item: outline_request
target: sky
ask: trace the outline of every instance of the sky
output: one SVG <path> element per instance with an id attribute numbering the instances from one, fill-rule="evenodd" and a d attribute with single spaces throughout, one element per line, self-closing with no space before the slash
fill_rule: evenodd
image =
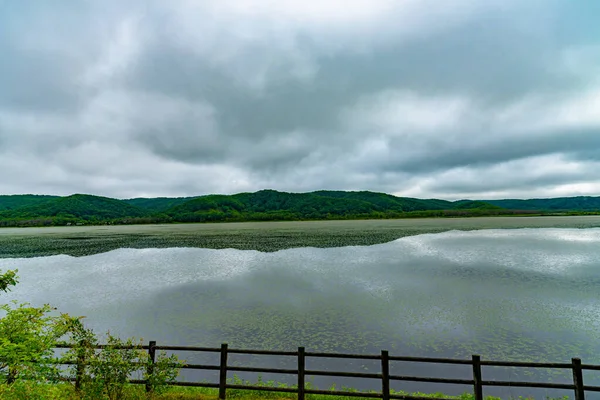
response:
<path id="1" fill-rule="evenodd" d="M 600 3 L 596 0 L 143 0 L 0 0 L 0 194 L 93 194 L 120 198 L 234 193 L 270 189 L 293 192 L 320 190 L 369 190 L 419 198 L 480 199 L 600 195 L 600 23 Z"/>

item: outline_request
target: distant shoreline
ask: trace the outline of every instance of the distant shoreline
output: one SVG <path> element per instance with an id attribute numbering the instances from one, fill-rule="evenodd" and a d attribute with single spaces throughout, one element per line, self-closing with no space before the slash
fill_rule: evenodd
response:
<path id="1" fill-rule="evenodd" d="M 359 221 L 402 220 L 434 219 L 487 218 L 503 218 L 510 217 L 521 218 L 544 217 L 562 217 L 585 216 L 600 216 L 600 212 L 529 212 L 518 210 L 501 210 L 504 212 L 484 213 L 473 213 L 473 214 L 462 212 L 458 213 L 453 210 L 438 210 L 440 211 L 405 213 L 408 215 L 400 216 L 375 218 L 371 217 L 322 218 L 308 219 L 271 219 L 265 220 L 259 219 L 235 220 L 237 219 L 210 221 L 137 221 L 132 218 L 127 218 L 122 221 L 113 221 L 107 222 L 103 221 L 91 222 L 73 223 L 61 225 L 43 224 L 36 225 L 32 224 L 16 225 L 12 226 L 8 225 L 2 225 L 2 219 L 0 219 L 0 230 L 10 228 L 33 228 L 58 227 L 112 226 L 166 225 L 216 224 L 251 223 L 303 222 L 352 221 Z M 429 213 L 433 215 L 423 215 Z"/>
<path id="2" fill-rule="evenodd" d="M 126 225 L 180 223 L 235 222 L 346 220 L 436 218 L 451 218 L 504 216 L 600 215 L 600 197 L 584 197 L 520 200 L 463 200 L 453 201 L 399 197 L 383 193 L 370 192 L 320 191 L 305 193 L 289 193 L 270 190 L 263 190 L 252 193 L 240 193 L 233 195 L 213 195 L 185 198 L 142 198 L 123 200 L 97 196 L 79 194 L 63 197 L 28 195 L 0 196 L 0 227 L 14 227 L 108 225 Z"/>
<path id="3" fill-rule="evenodd" d="M 266 221 L 261 222 L 165 224 L 64 226 L 20 228 L 6 228 L 0 230 L 0 259 L 40 257 L 58 255 L 87 256 L 124 248 L 139 249 L 156 249 L 181 247 L 192 248 L 254 250 L 264 252 L 273 252 L 292 248 L 307 247 L 326 248 L 352 246 L 367 246 L 386 243 L 405 237 L 426 234 L 436 234 L 454 230 L 467 231 L 497 229 L 576 228 L 600 228 L 600 215 L 588 216 L 530 216 L 526 218 L 518 216 L 471 217 L 465 218 L 427 218 L 309 221 Z"/>

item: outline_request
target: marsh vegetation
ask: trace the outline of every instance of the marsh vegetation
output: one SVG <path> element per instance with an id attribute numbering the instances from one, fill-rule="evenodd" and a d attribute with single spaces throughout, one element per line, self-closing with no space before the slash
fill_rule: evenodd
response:
<path id="1" fill-rule="evenodd" d="M 38 257 L 64 254 L 74 256 L 86 256 L 123 248 L 160 248 L 191 247 L 195 248 L 255 250 L 269 252 L 302 247 L 327 248 L 349 246 L 366 246 L 389 242 L 399 238 L 428 233 L 439 233 L 454 230 L 466 231 L 488 229 L 555 228 L 576 228 L 580 229 L 600 227 L 600 216 L 576 216 L 554 217 L 503 217 L 407 219 L 385 220 L 260 222 L 205 224 L 179 224 L 112 226 L 85 226 L 30 228 L 0 228 L 0 258 Z"/>

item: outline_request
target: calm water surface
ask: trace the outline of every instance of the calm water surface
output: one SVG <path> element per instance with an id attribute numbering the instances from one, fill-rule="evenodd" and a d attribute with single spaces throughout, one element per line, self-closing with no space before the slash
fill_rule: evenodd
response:
<path id="1" fill-rule="evenodd" d="M 166 249 L 122 249 L 86 257 L 57 256 L 25 259 L 0 260 L 0 269 L 18 267 L 21 283 L 6 297 L 38 304 L 47 302 L 70 314 L 85 315 L 89 327 L 126 336 L 139 336 L 166 344 L 216 346 L 225 341 L 235 348 L 293 349 L 302 344 L 309 350 L 372 353 L 385 349 L 397 355 L 468 357 L 476 353 L 487 359 L 569 362 L 571 357 L 581 357 L 585 363 L 600 363 L 600 229 L 522 229 L 510 230 L 457 231 L 408 237 L 381 245 L 337 248 L 300 248 L 268 253 L 255 251 L 178 248 Z M 395 366 L 394 372 L 405 374 L 441 374 L 448 377 L 469 377 L 468 369 L 451 369 L 406 364 Z M 516 378 L 518 372 L 488 368 L 483 374 L 496 379 Z M 452 388 L 427 385 L 428 391 L 461 392 L 469 388 Z M 356 362 L 351 369 L 376 370 L 376 365 Z M 370 388 L 367 383 L 338 380 L 342 384 Z M 424 390 L 423 386 L 408 384 L 403 388 Z M 600 381 L 591 373 L 587 383 Z M 551 379 L 568 382 L 568 376 Z M 504 393 L 521 394 L 535 393 L 514 391 Z M 315 378 L 317 384 L 328 383 Z"/>

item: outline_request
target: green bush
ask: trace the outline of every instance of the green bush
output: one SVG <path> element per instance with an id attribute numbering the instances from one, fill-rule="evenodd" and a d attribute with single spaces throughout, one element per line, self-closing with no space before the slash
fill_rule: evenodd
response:
<path id="1" fill-rule="evenodd" d="M 183 364 L 175 355 L 167 356 L 165 352 L 158 353 L 153 364 L 150 358 L 148 352 L 143 349 L 141 340 L 130 338 L 123 340 L 107 332 L 106 337 L 106 345 L 101 349 L 97 349 L 98 340 L 93 331 L 85 328 L 80 320 L 73 320 L 70 333 L 70 343 L 73 347 L 63 356 L 63 361 L 77 361 L 81 366 L 74 365 L 71 369 L 71 376 L 77 379 L 80 383 L 79 390 L 82 397 L 92 399 L 107 398 L 111 400 L 123 398 L 129 379 L 146 380 L 151 391 L 157 393 L 163 392 L 167 387 L 167 383 L 172 382 L 177 378 L 179 369 Z"/>
<path id="2" fill-rule="evenodd" d="M 13 303 L 0 305 L 0 311 L 4 314 L 0 319 L 0 380 L 10 383 L 20 379 L 32 379 L 56 382 L 59 376 L 54 360 L 53 346 L 68 330 L 70 317 L 64 313 L 59 316 L 51 316 L 53 308 L 48 305 L 40 307 L 34 307 L 27 303 Z"/>
<path id="3" fill-rule="evenodd" d="M 6 292 L 10 290 L 10 286 L 13 286 L 17 284 L 17 278 L 16 273 L 19 271 L 15 270 L 9 270 L 4 273 L 0 275 L 0 291 L 2 291 Z"/>

